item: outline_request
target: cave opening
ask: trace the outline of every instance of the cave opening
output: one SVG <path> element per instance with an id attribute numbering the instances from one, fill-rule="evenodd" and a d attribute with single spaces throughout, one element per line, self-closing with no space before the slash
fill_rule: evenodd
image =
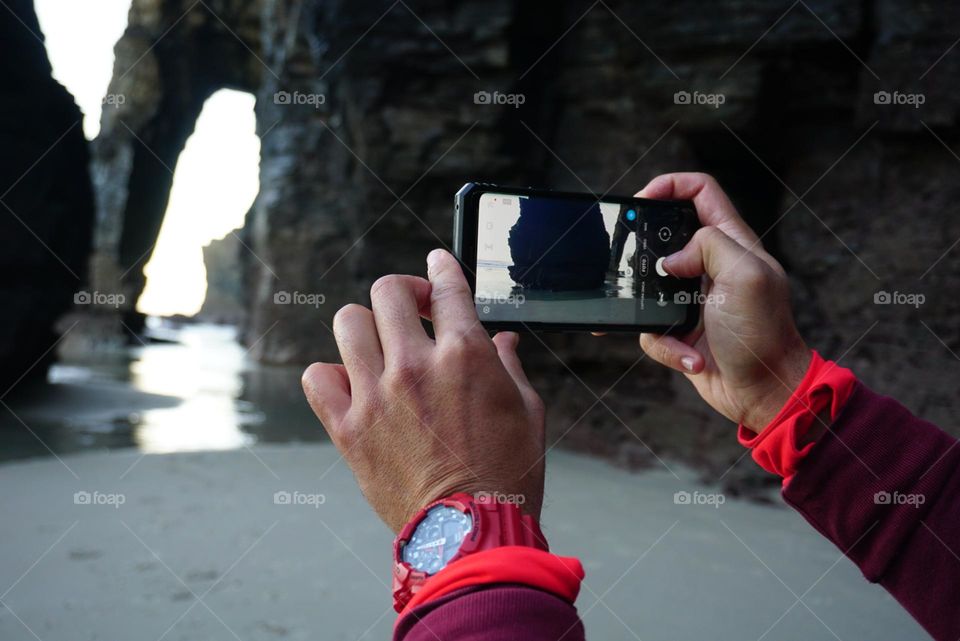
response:
<path id="1" fill-rule="evenodd" d="M 201 316 L 230 323 L 242 312 L 240 277 L 236 258 L 240 244 L 238 233 L 259 191 L 259 168 L 260 140 L 256 133 L 255 98 L 251 93 L 221 88 L 204 102 L 193 131 L 176 160 L 168 201 L 150 258 L 142 270 L 147 282 L 137 302 L 137 311 L 147 316 L 195 316 L 203 310 Z"/>

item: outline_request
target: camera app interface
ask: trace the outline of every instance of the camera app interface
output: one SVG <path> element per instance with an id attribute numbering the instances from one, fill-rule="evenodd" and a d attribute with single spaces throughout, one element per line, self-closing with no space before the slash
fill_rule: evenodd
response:
<path id="1" fill-rule="evenodd" d="M 661 264 L 664 257 L 684 247 L 698 226 L 695 211 L 686 203 L 659 202 L 609 203 L 590 200 L 484 193 L 479 201 L 475 303 L 482 321 L 556 322 L 601 325 L 678 325 L 687 318 L 686 306 L 697 299 L 699 279 L 680 279 L 666 274 Z"/>

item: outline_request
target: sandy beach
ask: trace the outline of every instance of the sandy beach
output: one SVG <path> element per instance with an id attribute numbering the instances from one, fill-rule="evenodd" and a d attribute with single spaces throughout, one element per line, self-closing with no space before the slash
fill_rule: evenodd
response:
<path id="1" fill-rule="evenodd" d="M 0 464 L 0 541 L 0 602 L 0 637 L 6 641 L 232 639 L 388 639 L 394 618 L 389 597 L 391 535 L 362 500 L 348 468 L 329 444 L 263 446 L 212 453 L 145 454 L 130 450 Z M 671 464 L 672 469 L 635 475 L 574 453 L 550 453 L 544 526 L 555 552 L 582 558 L 588 575 L 577 604 L 592 639 L 819 639 L 924 638 L 923 632 L 880 587 L 868 584 L 853 565 L 788 508 L 740 502 L 694 483 L 692 474 Z"/>

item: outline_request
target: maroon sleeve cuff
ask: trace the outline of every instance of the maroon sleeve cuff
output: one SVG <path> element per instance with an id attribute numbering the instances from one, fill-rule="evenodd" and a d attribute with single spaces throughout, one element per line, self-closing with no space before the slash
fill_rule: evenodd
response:
<path id="1" fill-rule="evenodd" d="M 393 641 L 434 641 L 438 639 L 464 641 L 555 641 L 583 641 L 585 637 L 584 629 L 574 606 L 565 600 L 535 588 L 506 584 L 469 587 L 453 592 L 412 609 L 402 616 L 394 630 Z"/>

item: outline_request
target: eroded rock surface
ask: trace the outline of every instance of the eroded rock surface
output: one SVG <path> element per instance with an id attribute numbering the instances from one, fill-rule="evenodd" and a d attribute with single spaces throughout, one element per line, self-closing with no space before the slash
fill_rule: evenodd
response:
<path id="1" fill-rule="evenodd" d="M 716 174 L 770 250 L 784 261 L 796 283 L 796 313 L 811 344 L 946 428 L 955 424 L 960 346 L 955 290 L 960 279 L 957 95 L 956 7 L 885 0 L 866 2 L 755 3 L 631 2 L 541 4 L 504 1 L 379 3 L 366 0 L 207 2 L 211 10 L 184 0 L 135 0 L 130 27 L 119 45 L 113 91 L 130 92 L 124 109 L 106 110 L 94 164 L 98 190 L 97 279 L 120 279 L 133 300 L 143 285 L 140 269 L 159 226 L 172 167 L 204 99 L 215 87 L 230 86 L 255 92 L 262 148 L 261 191 L 241 235 L 249 321 L 244 334 L 254 357 L 272 364 L 337 358 L 329 325 L 343 303 L 366 300 L 370 283 L 386 272 L 424 273 L 424 254 L 451 241 L 453 194 L 466 179 L 630 194 L 663 170 L 698 169 Z M 634 337 L 528 336 L 522 347 L 528 371 L 550 406 L 551 439 L 638 467 L 677 457 L 697 464 L 707 477 L 747 489 L 761 478 L 733 441 L 733 426 L 706 409 L 680 377 L 642 359 Z M 923 306 L 874 305 L 874 296 L 883 291 L 925 295 Z M 323 306 L 274 304 L 278 291 L 324 295 Z M 921 94 L 924 104 L 897 103 L 899 97 Z"/>

